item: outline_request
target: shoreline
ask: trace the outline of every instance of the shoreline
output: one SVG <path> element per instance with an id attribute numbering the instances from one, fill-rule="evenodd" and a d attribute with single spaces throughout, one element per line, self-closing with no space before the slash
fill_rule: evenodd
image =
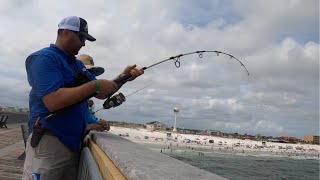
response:
<path id="1" fill-rule="evenodd" d="M 153 131 L 149 131 L 145 129 L 137 129 L 121 127 L 111 126 L 110 130 L 109 132 L 123 137 L 133 142 L 144 145 L 161 153 L 170 153 L 173 151 L 178 151 L 182 153 L 192 153 L 202 155 L 209 153 L 225 153 L 243 156 L 262 156 L 279 157 L 299 159 L 313 159 L 320 160 L 320 145 L 306 144 L 277 143 L 273 142 L 268 142 L 264 145 L 262 145 L 262 141 L 246 140 L 217 137 L 205 135 L 179 134 L 170 132 L 172 137 L 167 137 L 166 132 Z M 215 143 L 209 143 L 209 140 L 213 140 Z"/>

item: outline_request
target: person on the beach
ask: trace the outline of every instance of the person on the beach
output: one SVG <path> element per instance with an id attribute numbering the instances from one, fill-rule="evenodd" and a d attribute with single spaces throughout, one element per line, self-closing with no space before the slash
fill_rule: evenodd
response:
<path id="1" fill-rule="evenodd" d="M 88 103 L 87 116 L 87 125 L 86 130 L 88 131 L 93 130 L 102 131 L 106 130 L 109 131 L 110 129 L 110 125 L 106 122 L 108 121 L 100 120 L 99 120 L 93 115 L 94 111 L 94 101 L 91 99 L 90 99 L 86 102 Z M 104 69 L 103 67 L 99 67 L 94 65 L 94 61 L 92 57 L 86 54 L 81 54 L 77 56 L 78 61 L 79 60 L 82 61 L 86 68 L 92 75 L 96 77 L 104 73 Z"/>
<path id="2" fill-rule="evenodd" d="M 88 109 L 86 99 L 94 95 L 99 99 L 104 99 L 108 96 L 116 92 L 120 87 L 112 80 L 101 79 L 97 80 L 75 56 L 85 44 L 86 40 L 91 41 L 97 40 L 88 33 L 88 26 L 85 19 L 75 16 L 70 16 L 63 19 L 58 26 L 58 34 L 55 44 L 33 53 L 27 57 L 25 64 L 29 83 L 32 88 L 29 95 L 29 107 L 30 111 L 29 126 L 29 130 L 30 134 L 27 142 L 26 151 L 26 156 L 22 179 L 32 179 L 37 178 L 43 180 L 52 179 L 57 180 L 62 179 L 66 180 L 71 179 L 77 179 L 77 173 L 81 143 L 84 137 L 86 126 L 86 109 Z M 136 67 L 136 65 L 129 65 L 124 70 L 116 79 L 129 74 L 131 75 L 130 81 L 143 74 L 143 70 Z"/>

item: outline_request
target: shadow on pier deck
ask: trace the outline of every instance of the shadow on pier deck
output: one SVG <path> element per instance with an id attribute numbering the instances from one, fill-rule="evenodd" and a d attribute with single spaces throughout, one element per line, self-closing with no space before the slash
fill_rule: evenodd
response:
<path id="1" fill-rule="evenodd" d="M 18 160 L 18 158 L 24 151 L 24 144 L 21 131 L 21 126 L 20 128 L 21 123 L 14 123 L 12 124 L 7 124 L 7 128 L 1 128 L 0 131 L 0 180 L 17 180 L 22 178 L 23 165 L 24 161 L 22 160 Z"/>

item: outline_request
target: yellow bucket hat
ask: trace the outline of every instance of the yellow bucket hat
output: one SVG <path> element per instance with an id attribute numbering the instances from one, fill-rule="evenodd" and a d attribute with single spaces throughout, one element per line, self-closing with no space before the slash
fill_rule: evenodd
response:
<path id="1" fill-rule="evenodd" d="M 86 54 L 80 54 L 82 55 L 78 55 L 77 58 L 78 60 L 82 61 L 86 68 L 92 75 L 97 76 L 98 76 L 104 73 L 104 68 L 100 67 L 94 66 L 94 62 L 92 57 Z"/>

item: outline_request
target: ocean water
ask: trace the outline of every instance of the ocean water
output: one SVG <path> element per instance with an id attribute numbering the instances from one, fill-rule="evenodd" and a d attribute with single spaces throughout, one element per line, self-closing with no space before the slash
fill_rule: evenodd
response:
<path id="1" fill-rule="evenodd" d="M 230 153 L 204 153 L 203 156 L 198 153 L 188 153 L 184 154 L 180 152 L 174 151 L 171 153 L 165 153 L 168 155 L 184 162 L 213 173 L 232 180 L 245 180 L 249 179 L 266 180 L 275 180 L 279 179 L 284 180 L 319 180 L 319 160 L 311 159 L 296 159 L 284 157 L 261 156 L 253 155 L 255 156 L 247 155 L 237 155 Z"/>
<path id="2" fill-rule="evenodd" d="M 231 180 L 303 180 L 319 180 L 319 172 L 320 164 L 319 159 L 310 159 L 300 158 L 284 157 L 265 154 L 235 153 L 216 151 L 191 151 L 187 149 L 175 149 L 171 150 L 167 149 L 162 151 L 162 153 L 179 160 L 197 167 L 216 174 Z M 152 150 L 160 152 L 161 148 L 147 145 Z"/>

